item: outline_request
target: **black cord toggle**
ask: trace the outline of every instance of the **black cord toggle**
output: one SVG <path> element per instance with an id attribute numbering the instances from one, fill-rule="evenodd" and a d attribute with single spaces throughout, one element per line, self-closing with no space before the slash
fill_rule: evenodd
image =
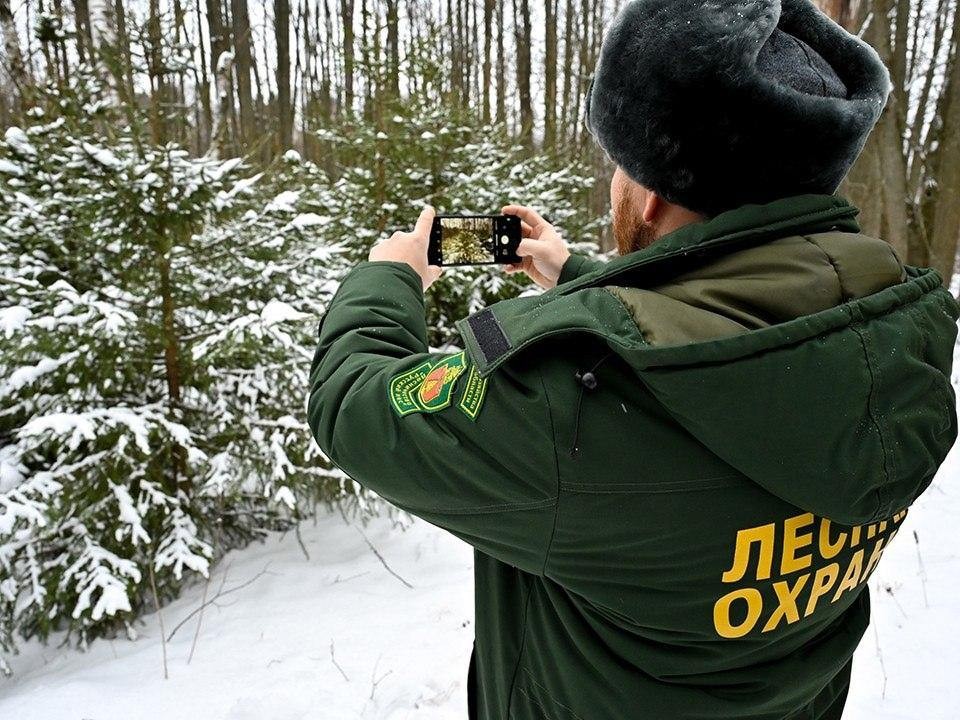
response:
<path id="1" fill-rule="evenodd" d="M 575 379 L 585 388 L 591 391 L 596 389 L 598 385 L 597 379 L 593 372 L 588 371 L 584 373 L 577 371 L 575 374 Z"/>

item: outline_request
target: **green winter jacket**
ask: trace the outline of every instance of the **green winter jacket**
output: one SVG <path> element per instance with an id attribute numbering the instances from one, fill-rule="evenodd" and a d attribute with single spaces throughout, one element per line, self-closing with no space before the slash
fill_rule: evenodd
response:
<path id="1" fill-rule="evenodd" d="M 765 720 L 839 718 L 847 691 L 851 657 L 870 619 L 867 580 L 916 497 L 927 487 L 958 433 L 950 376 L 959 308 L 933 270 L 902 266 L 888 244 L 860 235 L 853 207 L 837 197 L 810 195 L 738 209 L 674 232 L 645 250 L 602 264 L 573 256 L 557 288 L 544 294 L 501 302 L 457 323 L 466 351 L 429 355 L 420 280 L 408 265 L 364 262 L 347 275 L 323 319 L 310 378 L 309 424 L 321 448 L 347 475 L 399 506 L 475 546 L 476 640 L 480 717 L 484 720 Z"/>

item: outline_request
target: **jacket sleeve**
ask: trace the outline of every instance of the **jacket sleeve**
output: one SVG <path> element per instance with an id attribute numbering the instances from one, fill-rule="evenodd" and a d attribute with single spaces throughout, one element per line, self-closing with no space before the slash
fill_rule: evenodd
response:
<path id="1" fill-rule="evenodd" d="M 586 256 L 577 254 L 571 254 L 561 269 L 561 273 L 557 284 L 563 284 L 602 267 L 605 263 L 602 261 L 590 258 Z"/>
<path id="2" fill-rule="evenodd" d="M 542 573 L 554 520 L 558 489 L 554 440 L 544 386 L 536 365 L 504 367 L 485 379 L 476 374 L 465 354 L 429 354 L 427 345 L 424 301 L 420 279 L 406 263 L 364 262 L 347 274 L 321 322 L 318 344 L 311 369 L 307 420 L 316 440 L 329 459 L 360 484 L 411 513 L 448 530 L 489 555 L 530 572 Z M 427 404 L 418 393 L 427 374 L 435 379 Z M 447 381 L 440 367 L 451 368 Z M 437 377 L 442 391 L 436 395 Z"/>

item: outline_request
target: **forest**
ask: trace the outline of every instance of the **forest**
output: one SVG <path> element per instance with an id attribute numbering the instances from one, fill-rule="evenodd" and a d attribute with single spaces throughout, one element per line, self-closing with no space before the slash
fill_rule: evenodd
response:
<path id="1" fill-rule="evenodd" d="M 397 113 L 404 117 L 411 107 L 443 109 L 466 121 L 495 127 L 528 150 L 583 162 L 595 180 L 588 207 L 595 216 L 604 214 L 610 166 L 592 141 L 583 120 L 583 100 L 600 47 L 604 27 L 622 5 L 622 0 L 322 0 L 144 0 L 4 1 L 0 5 L 6 63 L 0 121 L 14 125 L 45 91 L 69 86 L 78 73 L 91 72 L 103 79 L 134 134 L 155 145 L 173 141 L 193 154 L 222 157 L 245 156 L 263 165 L 292 147 L 332 175 L 350 159 L 324 131 L 362 122 L 389 136 Z M 939 201 L 959 193 L 960 91 L 956 0 L 819 0 L 820 7 L 848 30 L 869 40 L 889 66 L 895 91 L 878 130 L 843 190 L 862 210 L 867 231 L 886 238 L 913 264 L 934 266 L 948 279 L 952 274 L 960 212 L 956 203 Z M 388 179 L 373 153 L 374 191 Z"/>
<path id="2" fill-rule="evenodd" d="M 323 503 L 356 518 L 384 511 L 382 504 L 332 467 L 310 440 L 302 410 L 317 323 L 342 274 L 381 236 L 409 226 L 425 201 L 445 212 L 486 214 L 515 201 L 543 209 L 582 253 L 610 251 L 608 183 L 613 169 L 584 124 L 584 100 L 604 32 L 620 0 L 0 0 L 3 53 L 0 87 L 0 511 L 0 671 L 9 672 L 18 638 L 43 637 L 65 628 L 80 645 L 99 635 L 136 635 L 136 616 L 171 599 L 225 553 L 273 530 L 293 531 Z M 951 283 L 960 233 L 960 19 L 957 0 L 823 0 L 822 9 L 875 47 L 890 69 L 894 87 L 890 103 L 842 191 L 860 208 L 865 232 L 886 239 L 909 264 L 935 267 Z M 519 279 L 485 267 L 447 272 L 428 302 L 432 346 L 444 349 L 456 341 L 452 322 L 495 300 L 531 290 Z"/>

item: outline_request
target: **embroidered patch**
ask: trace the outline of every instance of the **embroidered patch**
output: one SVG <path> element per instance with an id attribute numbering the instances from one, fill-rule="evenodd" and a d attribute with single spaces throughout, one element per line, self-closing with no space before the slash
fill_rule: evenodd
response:
<path id="1" fill-rule="evenodd" d="M 389 385 L 389 395 L 391 404 L 400 417 L 419 411 L 419 406 L 414 398 L 414 394 L 426 377 L 432 364 L 427 361 L 393 378 Z"/>
<path id="2" fill-rule="evenodd" d="M 463 351 L 455 355 L 442 359 L 432 367 L 422 382 L 416 396 L 423 411 L 434 412 L 450 405 L 455 381 L 466 368 L 465 353 Z"/>
<path id="3" fill-rule="evenodd" d="M 475 366 L 471 365 L 466 384 L 462 395 L 458 403 L 457 407 L 472 420 L 476 420 L 482 406 L 484 400 L 488 382 L 487 378 L 482 377 Z"/>
<path id="4" fill-rule="evenodd" d="M 434 362 L 427 361 L 393 378 L 389 386 L 390 401 L 397 414 L 402 417 L 415 412 L 436 412 L 451 405 L 453 391 L 456 380 L 466 368 L 465 351 Z"/>

